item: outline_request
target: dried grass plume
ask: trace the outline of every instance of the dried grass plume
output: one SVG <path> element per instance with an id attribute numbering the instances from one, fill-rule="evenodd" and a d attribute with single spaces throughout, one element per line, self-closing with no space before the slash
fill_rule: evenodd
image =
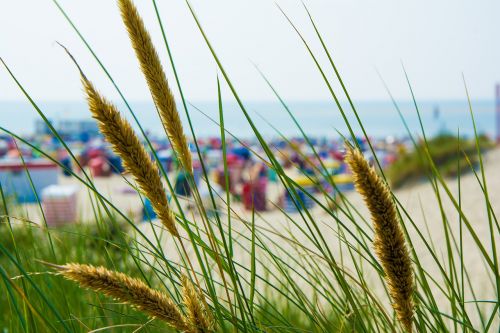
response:
<path id="1" fill-rule="evenodd" d="M 160 319 L 179 331 L 189 331 L 189 327 L 184 316 L 179 310 L 176 304 L 166 295 L 156 290 L 150 288 L 142 281 L 128 276 L 122 273 L 111 271 L 103 267 L 96 267 L 89 265 L 70 263 L 62 266 L 50 265 L 58 270 L 61 275 L 70 280 L 77 282 L 81 286 L 106 295 L 120 301 L 131 305 L 153 318 Z"/>
<path id="2" fill-rule="evenodd" d="M 82 73 L 82 81 L 87 98 L 89 108 L 93 116 L 97 121 L 101 132 L 112 146 L 113 150 L 123 161 L 125 169 L 132 174 L 135 180 L 144 194 L 151 202 L 153 208 L 159 219 L 172 235 L 179 236 L 175 221 L 175 217 L 170 208 L 157 166 L 153 162 L 128 122 L 121 115 L 115 106 L 107 100 L 98 92 L 90 81 Z"/>
<path id="3" fill-rule="evenodd" d="M 181 281 L 182 285 L 183 302 L 186 308 L 187 316 L 187 321 L 190 326 L 190 332 L 195 333 L 205 333 L 214 331 L 214 319 L 203 298 L 202 294 L 184 274 Z"/>
<path id="4" fill-rule="evenodd" d="M 392 304 L 398 319 L 407 332 L 412 332 L 412 325 L 414 312 L 413 295 L 414 288 L 413 281 L 413 272 L 411 262 L 403 232 L 400 226 L 400 221 L 389 189 L 373 168 L 369 164 L 359 150 L 347 145 L 347 153 L 345 159 L 352 171 L 356 189 L 362 196 L 371 214 L 375 233 L 374 242 L 374 248 L 384 270 L 385 278 L 392 300 Z"/>
<path id="5" fill-rule="evenodd" d="M 135 6 L 131 0 L 118 0 L 118 4 L 133 47 L 140 64 L 140 67 L 145 77 L 154 101 L 159 113 L 164 127 L 172 145 L 182 165 L 188 172 L 192 173 L 192 160 L 183 128 L 176 106 L 175 100 L 168 83 L 164 70 L 150 36 Z"/>

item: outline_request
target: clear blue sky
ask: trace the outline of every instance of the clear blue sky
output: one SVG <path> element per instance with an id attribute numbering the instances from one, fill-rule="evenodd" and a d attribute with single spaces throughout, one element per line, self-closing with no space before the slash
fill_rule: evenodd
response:
<path id="1" fill-rule="evenodd" d="M 489 0 L 349 1 L 305 0 L 309 7 L 339 67 L 352 96 L 358 100 L 386 99 L 387 95 L 374 68 L 379 70 L 398 99 L 409 99 L 401 67 L 404 62 L 418 99 L 464 99 L 464 90 L 461 76 L 464 71 L 473 99 L 489 99 L 493 97 L 493 86 L 500 78 L 500 44 L 498 36 L 500 29 L 500 1 Z M 192 0 L 193 5 L 207 33 L 241 95 L 245 100 L 271 100 L 273 96 L 253 67 L 252 61 L 259 65 L 287 100 L 314 100 L 329 99 L 329 94 L 311 59 L 295 33 L 272 1 Z M 89 53 L 50 0 L 0 0 L 0 56 L 6 61 L 37 100 L 81 100 L 82 94 L 77 72 L 55 41 L 65 44 L 80 62 L 87 74 L 107 96 L 115 99 L 117 95 Z M 148 100 L 149 95 L 133 54 L 114 0 L 59 0 L 94 48 L 128 98 L 132 100 Z M 215 100 L 217 69 L 183 0 L 157 0 L 188 100 Z M 285 10 L 310 42 L 323 65 L 327 63 L 300 1 L 278 0 L 278 4 Z M 151 1 L 136 0 L 172 79 Z M 23 98 L 4 69 L 0 67 L 0 100 L 17 100 Z"/>

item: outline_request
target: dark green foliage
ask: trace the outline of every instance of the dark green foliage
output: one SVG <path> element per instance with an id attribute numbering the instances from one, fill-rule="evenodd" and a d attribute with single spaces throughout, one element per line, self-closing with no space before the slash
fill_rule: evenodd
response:
<path id="1" fill-rule="evenodd" d="M 475 139 L 467 139 L 445 134 L 428 140 L 429 152 L 435 164 L 442 176 L 448 177 L 457 176 L 458 172 L 462 173 L 470 170 L 470 166 L 477 167 L 478 160 Z M 401 156 L 398 160 L 389 167 L 386 174 L 392 186 L 396 188 L 411 183 L 426 179 L 427 176 L 432 174 L 430 163 L 426 155 L 424 142 L 420 142 L 414 150 Z M 478 141 L 483 151 L 492 147 L 492 143 L 487 136 L 479 136 Z M 460 170 L 457 168 L 460 164 Z"/>

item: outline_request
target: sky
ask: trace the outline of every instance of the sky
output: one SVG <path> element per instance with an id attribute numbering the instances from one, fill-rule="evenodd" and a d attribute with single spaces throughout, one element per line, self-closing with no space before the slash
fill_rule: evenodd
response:
<path id="1" fill-rule="evenodd" d="M 495 83 L 500 80 L 500 45 L 497 34 L 500 30 L 500 1 L 488 0 L 465 1 L 461 0 L 414 0 L 410 1 L 390 0 L 371 1 L 325 0 L 304 0 L 314 19 L 353 99 L 358 100 L 387 100 L 388 95 L 377 73 L 381 74 L 396 99 L 407 100 L 411 98 L 402 68 L 403 63 L 417 98 L 421 100 L 465 99 L 462 72 L 473 99 L 492 99 Z M 294 0 L 240 0 L 191 0 L 191 4 L 234 85 L 244 100 L 255 101 L 274 100 L 273 94 L 255 68 L 255 64 L 262 70 L 282 96 L 288 101 L 329 100 L 331 96 L 311 57 L 296 33 L 280 11 L 277 4 L 283 9 L 307 40 L 329 79 L 334 80 L 333 73 L 301 2 Z M 65 45 L 74 55 L 88 76 L 105 95 L 112 99 L 118 99 L 118 95 L 88 50 L 51 0 L 0 0 L 0 55 L 34 99 L 43 101 L 82 100 L 83 96 L 77 71 L 56 41 Z M 58 0 L 98 55 L 128 99 L 141 101 L 151 99 L 140 71 L 114 0 Z M 217 99 L 217 77 L 220 73 L 184 0 L 156 0 L 186 96 L 189 101 L 212 101 Z M 152 1 L 135 0 L 154 40 L 170 81 L 174 82 Z M 4 68 L 0 65 L 0 101 L 20 100 L 24 98 Z M 227 86 L 223 81 L 223 97 L 231 100 Z M 338 84 L 332 83 L 335 90 L 339 89 Z"/>

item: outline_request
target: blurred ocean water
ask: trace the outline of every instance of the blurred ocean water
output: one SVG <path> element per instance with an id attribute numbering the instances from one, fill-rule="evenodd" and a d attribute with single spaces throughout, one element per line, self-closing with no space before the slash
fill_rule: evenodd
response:
<path id="1" fill-rule="evenodd" d="M 423 126 L 427 134 L 431 136 L 444 131 L 455 134 L 459 131 L 462 135 L 473 136 L 473 127 L 467 101 L 426 101 L 417 103 L 421 113 Z M 313 137 L 338 137 L 338 132 L 347 135 L 347 129 L 337 106 L 332 102 L 291 102 L 288 106 L 305 132 Z M 373 137 L 405 136 L 407 131 L 395 107 L 391 102 L 379 101 L 369 102 L 363 101 L 354 104 L 369 135 Z M 250 102 L 245 105 L 257 127 L 266 137 L 276 137 L 280 133 L 287 136 L 296 136 L 300 134 L 290 117 L 278 102 Z M 36 120 L 41 118 L 28 102 L 0 102 L 0 126 L 19 134 L 26 135 L 33 133 Z M 220 135 L 220 127 L 208 117 L 218 122 L 219 114 L 217 102 L 193 102 L 188 108 L 196 135 L 202 137 Z M 42 102 L 38 104 L 41 109 L 51 121 L 56 122 L 67 119 L 89 119 L 90 115 L 84 101 L 59 101 L 55 102 Z M 495 101 L 482 100 L 471 102 L 478 132 L 492 136 L 495 136 Z M 251 128 L 237 105 L 233 103 L 225 103 L 224 108 L 225 128 L 239 138 L 248 138 L 254 136 Z M 152 133 L 161 135 L 163 131 L 154 104 L 147 102 L 132 102 L 131 106 L 143 127 Z M 408 101 L 397 103 L 411 133 L 416 134 L 420 133 L 420 126 L 413 102 Z M 351 109 L 346 104 L 344 110 L 356 134 L 362 134 Z M 123 103 L 117 103 L 118 107 L 128 119 L 132 119 L 128 110 Z M 182 108 L 179 108 L 188 133 L 187 119 Z"/>

